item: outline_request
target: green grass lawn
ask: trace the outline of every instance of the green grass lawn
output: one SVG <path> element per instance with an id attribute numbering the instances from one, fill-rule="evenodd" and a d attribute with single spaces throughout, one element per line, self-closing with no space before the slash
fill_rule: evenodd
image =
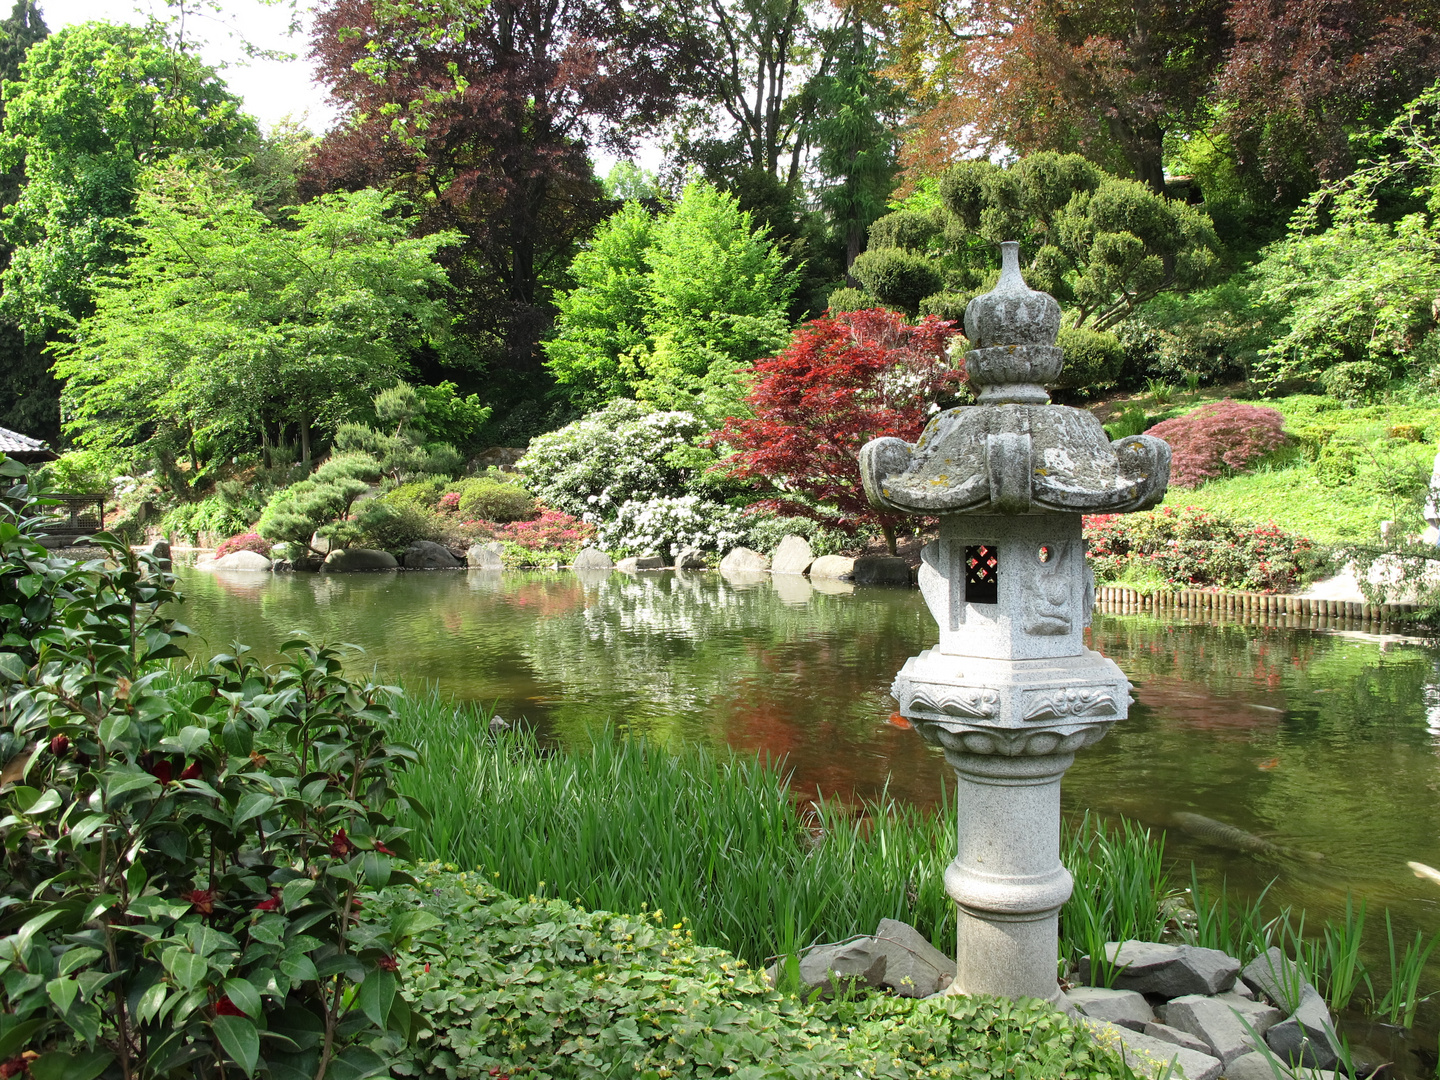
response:
<path id="1" fill-rule="evenodd" d="M 1194 489 L 1171 488 L 1164 502 L 1171 507 L 1196 506 L 1239 519 L 1271 523 L 1323 543 L 1378 539 L 1381 521 L 1398 519 L 1408 531 L 1423 527 L 1418 514 L 1440 433 L 1440 398 L 1432 394 L 1367 406 L 1350 406 L 1319 395 L 1297 395 L 1252 403 L 1280 411 L 1293 442 L 1251 472 L 1215 480 Z M 1165 415 L 1182 415 L 1214 397 L 1179 395 Z M 1391 437 L 1391 432 L 1408 427 L 1419 440 Z M 1145 396 L 1133 399 L 1158 414 L 1163 411 Z"/>

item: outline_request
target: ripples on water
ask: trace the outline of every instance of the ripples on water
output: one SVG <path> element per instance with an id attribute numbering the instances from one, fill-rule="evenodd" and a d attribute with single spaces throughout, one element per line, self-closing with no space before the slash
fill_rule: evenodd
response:
<path id="1" fill-rule="evenodd" d="M 949 770 L 916 734 L 890 725 L 889 683 L 905 658 L 934 643 L 935 626 L 916 592 L 831 585 L 823 592 L 804 579 L 762 575 L 730 582 L 715 574 L 616 574 L 443 572 L 342 575 L 208 574 L 180 568 L 187 621 L 215 652 L 238 638 L 272 658 L 274 642 L 295 630 L 317 639 L 355 643 L 384 675 L 495 706 L 506 718 L 524 717 L 561 742 L 576 742 L 602 721 L 661 740 L 688 739 L 787 757 L 798 788 L 852 797 L 892 796 L 932 804 Z M 1115 660 L 1136 686 L 1130 716 L 1096 746 L 1080 752 L 1063 785 L 1065 811 L 1125 815 L 1162 828 L 1178 810 L 1206 815 L 1282 844 L 1323 854 L 1324 860 L 1273 862 L 1209 846 L 1172 828 L 1166 850 L 1186 867 L 1193 859 L 1205 880 L 1253 895 L 1274 877 L 1273 900 L 1305 908 L 1313 925 L 1343 911 L 1347 891 L 1365 899 L 1377 925 L 1381 907 L 1392 908 L 1400 935 L 1440 930 L 1440 889 L 1412 876 L 1407 859 L 1440 866 L 1440 667 L 1435 650 L 1417 642 L 1253 626 L 1193 625 L 1097 614 L 1090 644 Z"/>

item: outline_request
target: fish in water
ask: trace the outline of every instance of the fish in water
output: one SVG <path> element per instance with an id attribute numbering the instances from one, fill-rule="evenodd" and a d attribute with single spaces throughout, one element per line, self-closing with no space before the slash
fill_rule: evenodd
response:
<path id="1" fill-rule="evenodd" d="M 1254 703 L 1246 703 L 1246 707 L 1261 711 L 1280 713 L 1285 712 L 1281 708 Z"/>
<path id="2" fill-rule="evenodd" d="M 1265 855 L 1308 859 L 1318 861 L 1323 859 L 1324 855 L 1281 846 L 1228 824 L 1198 814 L 1187 812 L 1178 812 L 1173 815 L 1172 820 L 1177 827 L 1199 839 L 1219 847 Z"/>
<path id="3" fill-rule="evenodd" d="M 910 729 L 912 726 L 909 720 L 897 711 L 890 715 L 887 722 L 892 726 L 902 729 Z"/>
<path id="4" fill-rule="evenodd" d="M 1440 870 L 1425 864 L 1414 861 L 1410 861 L 1406 864 L 1414 873 L 1416 877 L 1424 880 L 1428 880 L 1436 884 L 1440 884 Z"/>
<path id="5" fill-rule="evenodd" d="M 1257 762 L 1257 769 L 1264 771 L 1270 771 L 1280 767 L 1280 759 L 1276 757 Z"/>

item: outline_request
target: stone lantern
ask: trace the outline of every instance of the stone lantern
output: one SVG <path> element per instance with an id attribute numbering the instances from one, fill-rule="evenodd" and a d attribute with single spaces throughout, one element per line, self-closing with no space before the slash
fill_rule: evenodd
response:
<path id="1" fill-rule="evenodd" d="M 1128 711 L 1130 685 L 1118 666 L 1083 644 L 1095 592 L 1082 538 L 1082 514 L 1140 511 L 1160 503 L 1169 481 L 1170 451 L 1166 442 L 1142 435 L 1111 441 L 1091 413 L 1050 403 L 1045 386 L 1060 375 L 1063 353 L 1055 344 L 1061 312 L 1053 296 L 1028 289 L 1020 273 L 1017 242 L 1002 243 L 1002 274 L 994 290 L 970 302 L 963 323 L 972 348 L 964 360 L 979 403 L 938 413 L 913 445 L 896 438 L 880 438 L 864 446 L 859 465 L 871 503 L 890 512 L 940 517 L 939 538 L 923 550 L 918 584 L 939 628 L 939 644 L 907 660 L 891 687 L 902 713 L 926 740 L 942 748 L 958 779 L 958 855 L 945 872 L 946 891 L 958 905 L 957 975 L 950 992 L 1060 1000 L 1057 978 L 1058 911 L 1071 892 L 1072 879 L 1059 860 L 1060 782 L 1076 751 L 1099 740 Z"/>

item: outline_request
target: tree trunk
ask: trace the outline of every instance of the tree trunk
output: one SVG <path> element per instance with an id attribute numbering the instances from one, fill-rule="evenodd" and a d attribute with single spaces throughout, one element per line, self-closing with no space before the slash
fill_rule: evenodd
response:
<path id="1" fill-rule="evenodd" d="M 308 472 L 311 465 L 311 452 L 310 425 L 308 416 L 302 416 L 298 422 L 299 434 L 301 446 L 301 460 Z"/>
<path id="2" fill-rule="evenodd" d="M 882 531 L 887 545 L 888 553 L 892 556 L 897 555 L 897 544 L 896 529 L 893 522 L 882 518 L 881 523 Z"/>

